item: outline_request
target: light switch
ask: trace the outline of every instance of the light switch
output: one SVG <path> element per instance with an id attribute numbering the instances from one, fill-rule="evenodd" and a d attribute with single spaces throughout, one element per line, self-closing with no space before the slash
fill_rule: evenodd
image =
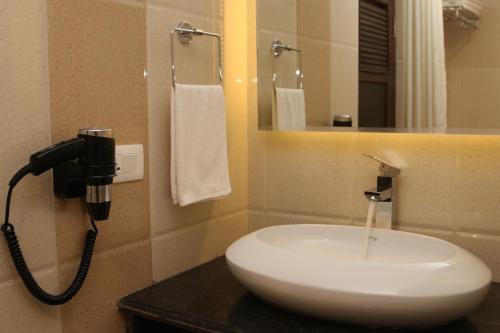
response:
<path id="1" fill-rule="evenodd" d="M 142 180 L 144 177 L 144 156 L 143 145 L 121 145 L 116 147 L 117 177 L 114 178 L 114 183 L 129 182 L 138 180 Z"/>

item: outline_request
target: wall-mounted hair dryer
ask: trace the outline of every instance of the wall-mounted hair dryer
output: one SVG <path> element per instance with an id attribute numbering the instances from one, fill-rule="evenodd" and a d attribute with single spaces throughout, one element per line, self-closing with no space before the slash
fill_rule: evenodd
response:
<path id="1" fill-rule="evenodd" d="M 81 130 L 76 138 L 55 144 L 32 155 L 28 164 L 18 171 L 9 183 L 5 214 L 5 221 L 1 228 L 6 240 L 15 266 L 25 285 L 34 297 L 47 304 L 54 305 L 64 304 L 77 294 L 83 283 L 88 271 L 98 230 L 94 222 L 108 219 L 111 206 L 111 186 L 116 175 L 115 152 L 115 142 L 111 129 L 92 128 Z M 86 242 L 78 273 L 69 288 L 63 293 L 59 295 L 51 295 L 46 292 L 38 285 L 26 264 L 15 233 L 14 227 L 9 221 L 10 204 L 13 190 L 19 181 L 28 174 L 39 175 L 54 168 L 54 189 L 56 196 L 66 198 L 86 197 L 87 210 L 94 230 L 88 230 Z"/>

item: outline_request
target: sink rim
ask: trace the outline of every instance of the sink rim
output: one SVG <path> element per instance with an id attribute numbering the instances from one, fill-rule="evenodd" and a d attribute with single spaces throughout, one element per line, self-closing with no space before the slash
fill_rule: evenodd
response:
<path id="1" fill-rule="evenodd" d="M 254 232 L 256 238 L 266 244 L 276 248 L 283 249 L 296 254 L 301 254 L 297 251 L 294 251 L 277 244 L 273 244 L 260 237 L 260 235 L 273 229 L 286 228 L 294 229 L 301 228 L 328 228 L 332 226 L 336 229 L 356 229 L 354 230 L 365 232 L 366 228 L 358 226 L 336 225 L 314 224 L 295 224 L 291 225 L 282 225 L 267 227 Z M 445 260 L 449 261 L 463 249 L 455 244 L 438 238 L 426 235 L 404 231 L 373 228 L 371 232 L 377 235 L 381 233 L 389 233 L 404 236 L 409 236 L 413 238 L 431 241 L 435 243 L 449 247 L 451 253 Z M 364 264 L 377 265 L 375 264 L 390 265 L 421 265 L 430 264 L 443 261 L 445 259 L 438 260 L 436 259 L 427 261 L 411 262 L 406 263 L 369 260 L 366 261 L 362 260 L 355 260 L 351 259 L 335 258 L 335 260 L 340 261 L 358 262 Z"/>
<path id="2" fill-rule="evenodd" d="M 365 229 L 361 227 L 332 225 L 301 224 L 268 227 L 245 236 L 234 243 L 226 250 L 226 260 L 232 274 L 253 293 L 271 303 L 293 311 L 333 320 L 377 327 L 391 327 L 395 328 L 410 327 L 427 328 L 453 321 L 472 311 L 486 296 L 490 286 L 492 274 L 490 269 L 479 259 L 455 244 L 429 236 L 406 232 L 386 230 L 380 232 L 403 237 L 402 241 L 397 237 L 385 237 L 387 244 L 400 247 L 409 244 L 404 237 L 417 237 L 425 242 L 413 242 L 412 251 L 429 242 L 439 242 L 457 250 L 456 254 L 447 260 L 452 263 L 442 268 L 434 263 L 401 264 L 373 263 L 358 261 L 323 260 L 328 257 L 324 255 L 322 260 L 311 260 L 310 255 L 319 253 L 305 248 L 310 257 L 299 255 L 256 238 L 256 234 L 271 229 L 278 234 L 282 228 L 293 230 L 291 234 L 283 233 L 291 238 L 301 236 L 300 228 L 326 228 L 331 231 L 342 230 L 352 233 L 342 235 L 341 233 L 330 235 L 332 239 L 343 237 L 352 243 L 358 240 L 353 233 Z M 325 253 L 336 247 L 318 247 L 320 253 Z M 424 256 L 440 249 L 431 246 L 429 251 L 424 251 Z M 344 247 L 338 253 L 345 254 Z M 412 252 L 401 252 L 403 257 L 407 254 Z M 346 246 L 349 251 L 354 247 Z M 387 246 L 392 254 L 392 247 Z"/>
<path id="3" fill-rule="evenodd" d="M 447 245 L 457 252 L 445 261 L 445 264 L 453 265 L 457 266 L 457 258 L 464 257 L 469 260 L 480 269 L 484 270 L 482 278 L 483 282 L 473 287 L 465 288 L 459 288 L 459 291 L 452 291 L 439 290 L 438 292 L 415 294 L 416 293 L 401 292 L 397 293 L 377 290 L 364 291 L 360 291 L 358 285 L 352 288 L 338 287 L 334 284 L 330 285 L 324 285 L 319 286 L 309 280 L 297 281 L 297 279 L 292 279 L 290 275 L 276 274 L 262 271 L 262 266 L 256 265 L 252 265 L 253 269 L 240 264 L 235 259 L 236 246 L 243 243 L 256 240 L 272 252 L 280 252 L 277 254 L 267 255 L 264 260 L 269 261 L 271 257 L 282 256 L 294 259 L 296 264 L 302 264 L 311 267 L 311 263 L 303 262 L 307 257 L 269 243 L 257 238 L 257 234 L 267 230 L 287 228 L 287 229 L 308 228 L 319 228 L 357 230 L 364 230 L 365 227 L 339 225 L 317 224 L 293 224 L 289 225 L 281 225 L 268 227 L 258 230 L 243 237 L 229 246 L 226 252 L 226 260 L 236 267 L 250 273 L 259 275 L 263 277 L 311 288 L 317 288 L 334 292 L 383 297 L 415 298 L 442 297 L 446 297 L 469 293 L 477 291 L 490 285 L 492 278 L 492 271 L 481 260 L 469 252 L 454 244 L 447 241 L 430 236 L 403 231 L 394 230 L 376 229 L 376 232 L 391 233 L 418 238 Z M 395 263 L 346 260 L 335 259 L 333 264 L 343 264 L 347 266 L 343 269 L 371 269 L 375 270 L 388 269 L 417 269 L 427 268 L 431 269 L 437 262 L 411 263 Z M 253 261 L 253 258 L 246 258 L 245 262 Z"/>

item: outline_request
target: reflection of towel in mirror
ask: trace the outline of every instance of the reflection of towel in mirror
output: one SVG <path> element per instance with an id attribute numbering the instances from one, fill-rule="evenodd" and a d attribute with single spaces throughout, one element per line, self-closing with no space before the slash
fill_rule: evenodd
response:
<path id="1" fill-rule="evenodd" d="M 465 10 L 470 14 L 479 18 L 481 16 L 481 12 L 483 8 L 483 1 L 481 0 L 443 0 L 443 6 L 446 7 L 461 7 Z"/>
<path id="2" fill-rule="evenodd" d="M 172 90 L 171 106 L 171 186 L 173 201 L 181 206 L 186 206 L 193 203 L 222 197 L 231 193 L 228 164 L 224 94 L 222 86 L 190 85 L 177 84 Z"/>
<path id="3" fill-rule="evenodd" d="M 277 130 L 301 130 L 305 129 L 306 125 L 305 100 L 304 91 L 303 89 L 294 89 L 276 88 L 275 95 L 275 102 L 273 108 L 273 127 Z"/>

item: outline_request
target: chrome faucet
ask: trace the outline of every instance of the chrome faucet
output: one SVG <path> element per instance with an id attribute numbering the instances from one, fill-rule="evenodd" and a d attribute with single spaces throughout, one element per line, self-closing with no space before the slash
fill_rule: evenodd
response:
<path id="1" fill-rule="evenodd" d="M 395 178 L 401 173 L 400 169 L 381 159 L 365 153 L 364 156 L 368 157 L 380 163 L 379 170 L 380 174 L 377 178 L 377 187 L 370 190 L 365 191 L 364 196 L 370 201 L 376 202 L 375 224 L 377 228 L 390 229 L 392 228 L 393 221 L 395 221 L 395 206 L 394 201 Z"/>

